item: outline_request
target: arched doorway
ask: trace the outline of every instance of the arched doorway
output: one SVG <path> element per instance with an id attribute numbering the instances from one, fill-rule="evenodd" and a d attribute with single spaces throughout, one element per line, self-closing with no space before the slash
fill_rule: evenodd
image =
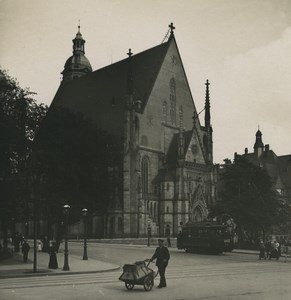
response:
<path id="1" fill-rule="evenodd" d="M 205 196 L 201 185 L 199 185 L 195 191 L 192 197 L 191 196 L 191 201 L 189 211 L 189 220 L 192 221 L 197 222 L 202 221 L 207 218 L 208 212 L 205 200 Z"/>

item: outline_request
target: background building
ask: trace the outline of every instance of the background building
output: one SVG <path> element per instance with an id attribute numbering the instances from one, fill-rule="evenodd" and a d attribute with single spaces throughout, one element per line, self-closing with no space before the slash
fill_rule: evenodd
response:
<path id="1" fill-rule="evenodd" d="M 264 145 L 262 138 L 262 133 L 259 129 L 256 133 L 256 138 L 255 143 L 253 148 L 255 152 L 249 153 L 247 148 L 245 148 L 244 154 L 241 155 L 246 158 L 253 164 L 261 167 L 266 170 L 269 176 L 271 177 L 274 189 L 276 190 L 281 199 L 290 203 L 291 197 L 291 155 L 277 156 L 274 151 L 270 149 L 270 145 L 268 144 Z"/>

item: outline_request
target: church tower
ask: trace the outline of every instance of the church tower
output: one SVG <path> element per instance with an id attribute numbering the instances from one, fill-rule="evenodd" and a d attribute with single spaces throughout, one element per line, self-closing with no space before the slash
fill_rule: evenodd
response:
<path id="1" fill-rule="evenodd" d="M 262 141 L 262 134 L 260 130 L 258 128 L 258 131 L 256 133 L 256 140 L 254 146 L 254 152 L 257 158 L 261 158 L 259 157 L 263 154 L 264 146 L 264 145 Z"/>
<path id="2" fill-rule="evenodd" d="M 75 38 L 72 40 L 73 44 L 73 55 L 67 60 L 65 64 L 64 69 L 61 74 L 63 75 L 63 77 L 62 84 L 63 84 L 74 79 L 82 76 L 90 72 L 92 72 L 92 68 L 90 63 L 88 59 L 86 58 L 85 53 L 85 40 L 84 40 L 80 31 L 80 24 L 78 27 L 78 31 Z"/>

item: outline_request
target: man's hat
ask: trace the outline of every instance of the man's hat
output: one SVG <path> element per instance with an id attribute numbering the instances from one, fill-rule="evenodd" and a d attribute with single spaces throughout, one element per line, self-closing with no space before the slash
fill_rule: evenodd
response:
<path id="1" fill-rule="evenodd" d="M 158 239 L 158 242 L 164 242 L 164 240 L 162 239 Z"/>

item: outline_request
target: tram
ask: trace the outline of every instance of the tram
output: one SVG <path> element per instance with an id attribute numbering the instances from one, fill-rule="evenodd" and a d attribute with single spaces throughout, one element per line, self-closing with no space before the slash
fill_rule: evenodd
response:
<path id="1" fill-rule="evenodd" d="M 177 249 L 184 249 L 188 252 L 194 252 L 207 253 L 220 254 L 227 251 L 232 251 L 234 247 L 233 237 L 227 226 L 220 224 L 216 222 L 204 221 L 206 222 L 194 222 L 188 223 L 182 227 L 182 232 L 179 233 L 177 240 Z"/>

